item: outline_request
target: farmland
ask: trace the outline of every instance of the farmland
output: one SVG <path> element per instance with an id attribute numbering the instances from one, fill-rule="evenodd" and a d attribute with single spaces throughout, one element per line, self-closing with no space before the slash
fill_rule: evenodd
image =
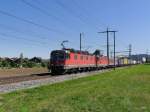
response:
<path id="1" fill-rule="evenodd" d="M 0 78 L 7 77 L 23 76 L 34 74 L 37 74 L 49 72 L 48 71 L 46 67 L 45 68 L 43 67 L 35 67 L 33 68 L 19 68 L 5 69 L 0 69 Z"/>
<path id="2" fill-rule="evenodd" d="M 39 87 L 33 89 L 23 90 L 5 94 L 0 94 L 0 112 L 149 112 L 150 110 L 150 65 L 139 65 L 135 66 L 129 67 L 122 69 L 118 69 L 115 71 L 106 72 L 104 73 L 91 76 L 85 78 L 81 78 L 76 80 L 66 81 L 65 82 Z"/>

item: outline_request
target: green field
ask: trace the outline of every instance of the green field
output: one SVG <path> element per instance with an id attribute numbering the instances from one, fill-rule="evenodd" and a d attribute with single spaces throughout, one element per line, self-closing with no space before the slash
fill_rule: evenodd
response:
<path id="1" fill-rule="evenodd" d="M 22 91 L 14 92 L 7 94 L 0 95 L 0 112 L 150 112 L 150 65 L 139 65 L 122 69 L 118 69 L 115 71 L 106 72 L 99 75 L 91 76 L 85 78 L 81 78 L 76 80 L 67 81 L 62 83 L 55 84 Z"/>

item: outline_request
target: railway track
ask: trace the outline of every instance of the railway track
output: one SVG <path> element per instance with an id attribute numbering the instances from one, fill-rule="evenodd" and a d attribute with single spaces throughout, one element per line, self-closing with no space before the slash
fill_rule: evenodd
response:
<path id="1" fill-rule="evenodd" d="M 0 85 L 10 84 L 15 83 L 27 81 L 34 80 L 38 80 L 50 78 L 61 77 L 68 75 L 73 76 L 80 74 L 80 75 L 85 74 L 89 74 L 93 73 L 100 72 L 100 70 L 98 71 L 87 72 L 72 74 L 58 75 L 56 75 L 54 76 L 49 73 L 43 73 L 30 75 L 20 76 L 6 77 L 0 78 Z"/>
<path id="2" fill-rule="evenodd" d="M 2 85 L 14 83 L 26 81 L 35 80 L 43 79 L 56 77 L 60 76 L 64 76 L 62 75 L 57 75 L 53 76 L 48 72 L 46 73 L 34 74 L 30 75 L 18 76 L 4 77 L 0 78 L 0 85 Z M 79 75 L 84 74 L 94 73 L 98 72 L 111 70 L 113 68 L 109 68 L 107 69 L 98 70 L 96 71 L 86 72 L 71 74 L 64 74 L 67 75 L 76 75 L 81 74 Z"/>
<path id="3" fill-rule="evenodd" d="M 83 77 L 89 76 L 91 75 L 95 75 L 97 73 L 101 73 L 111 70 L 109 69 L 105 70 L 103 70 L 88 72 L 73 74 L 69 74 L 53 76 L 47 73 L 48 74 L 43 73 L 45 74 L 37 74 L 29 76 L 16 77 L 6 78 L 1 78 L 0 81 L 0 93 L 6 93 L 22 89 L 24 89 L 36 87 L 43 85 L 51 84 L 61 82 L 68 80 L 77 79 Z"/>
<path id="4" fill-rule="evenodd" d="M 51 77 L 50 73 L 43 73 L 39 74 L 35 74 L 31 75 L 20 76 L 6 77 L 0 78 L 0 85 L 8 84 L 20 82 L 24 81 L 35 80 L 49 78 Z"/>
<path id="5" fill-rule="evenodd" d="M 51 84 L 59 82 L 64 82 L 62 81 L 68 80 L 77 79 L 81 77 L 84 77 L 97 74 L 97 73 L 101 73 L 105 72 L 110 71 L 113 69 L 111 68 L 107 69 L 104 69 L 96 71 L 87 72 L 72 74 L 59 75 L 53 76 L 49 73 L 34 74 L 32 75 L 24 76 L 8 77 L 4 78 L 0 78 L 0 93 L 5 93 L 15 91 L 17 90 L 30 88 L 37 87 L 43 85 Z M 123 67 L 119 68 L 117 69 L 120 69 L 125 68 Z"/>

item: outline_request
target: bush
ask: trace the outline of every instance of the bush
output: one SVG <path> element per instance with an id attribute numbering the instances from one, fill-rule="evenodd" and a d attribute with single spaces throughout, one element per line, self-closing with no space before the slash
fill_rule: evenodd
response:
<path id="1" fill-rule="evenodd" d="M 46 62 L 42 62 L 41 65 L 43 67 L 47 67 L 47 63 Z"/>
<path id="2" fill-rule="evenodd" d="M 38 67 L 47 67 L 48 63 L 47 61 L 37 62 L 32 62 L 34 61 L 27 59 L 29 58 L 25 58 L 22 60 L 22 64 L 19 60 L 18 62 L 19 59 L 15 60 L 7 59 L 0 60 L 0 67 L 5 68 L 16 68 L 23 67 L 27 68 Z"/>
<path id="3" fill-rule="evenodd" d="M 23 65 L 21 66 L 28 68 L 33 68 L 36 64 L 36 63 L 28 61 L 29 62 L 23 63 Z"/>
<path id="4" fill-rule="evenodd" d="M 8 61 L 3 60 L 1 63 L 1 67 L 10 67 L 10 65 Z"/>
<path id="5" fill-rule="evenodd" d="M 11 62 L 9 63 L 10 67 L 16 68 L 19 67 L 19 64 L 18 64 L 14 62 Z"/>

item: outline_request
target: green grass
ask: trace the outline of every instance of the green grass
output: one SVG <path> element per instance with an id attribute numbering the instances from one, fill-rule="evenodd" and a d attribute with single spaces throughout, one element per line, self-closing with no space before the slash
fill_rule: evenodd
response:
<path id="1" fill-rule="evenodd" d="M 150 65 L 137 65 L 139 66 L 130 67 L 109 72 L 98 75 L 88 77 L 56 84 L 31 89 L 4 94 L 0 95 L 0 112 L 150 112 Z"/>

